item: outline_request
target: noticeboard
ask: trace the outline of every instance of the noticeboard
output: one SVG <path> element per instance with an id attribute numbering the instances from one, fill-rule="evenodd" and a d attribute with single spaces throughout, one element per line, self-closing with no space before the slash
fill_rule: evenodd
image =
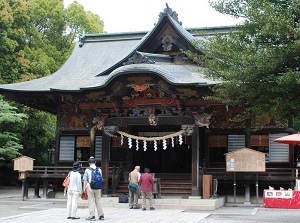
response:
<path id="1" fill-rule="evenodd" d="M 229 172 L 266 172 L 265 153 L 257 151 L 248 148 L 244 148 L 242 149 L 236 150 L 232 152 L 226 153 L 226 171 Z"/>
<path id="2" fill-rule="evenodd" d="M 24 172 L 29 170 L 33 170 L 33 163 L 35 159 L 25 156 L 20 156 L 22 157 L 19 157 L 15 159 L 13 159 L 14 169 L 14 170 L 18 170 L 20 172 Z"/>

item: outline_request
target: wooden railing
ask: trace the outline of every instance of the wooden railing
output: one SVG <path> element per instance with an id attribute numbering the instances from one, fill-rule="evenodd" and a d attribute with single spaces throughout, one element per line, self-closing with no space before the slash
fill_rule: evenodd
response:
<path id="1" fill-rule="evenodd" d="M 225 168 L 206 168 L 203 173 L 204 174 L 211 175 L 219 180 L 226 180 L 233 179 L 235 174 L 236 179 L 239 180 L 254 180 L 265 181 L 280 182 L 285 182 L 289 183 L 291 181 L 295 181 L 297 177 L 296 176 L 296 169 L 294 168 L 266 168 L 266 171 L 264 172 L 227 172 Z"/>
<path id="2" fill-rule="evenodd" d="M 45 166 L 34 166 L 33 170 L 31 170 L 27 171 L 26 176 L 28 178 L 41 178 L 58 179 L 64 179 L 67 175 L 72 169 L 72 167 L 63 167 Z M 84 172 L 84 170 L 80 170 L 80 173 L 83 174 Z"/>
<path id="3" fill-rule="evenodd" d="M 33 180 L 34 182 L 35 192 L 35 196 L 39 197 L 39 181 L 42 180 L 43 188 L 43 196 L 47 196 L 48 189 L 50 186 L 50 182 L 56 185 L 57 188 L 62 187 L 61 184 L 63 180 L 68 174 L 72 169 L 72 167 L 50 166 L 34 166 L 32 170 L 26 172 L 26 186 L 25 191 L 23 196 L 28 196 L 28 189 L 30 186 L 29 182 Z M 123 169 L 122 166 L 118 167 L 112 166 L 114 167 L 109 167 L 109 174 L 108 179 L 104 179 L 104 182 L 108 184 L 107 187 L 112 187 L 112 191 L 115 191 L 119 181 L 122 174 Z M 85 168 L 83 168 L 79 171 L 82 175 L 84 172 Z"/>

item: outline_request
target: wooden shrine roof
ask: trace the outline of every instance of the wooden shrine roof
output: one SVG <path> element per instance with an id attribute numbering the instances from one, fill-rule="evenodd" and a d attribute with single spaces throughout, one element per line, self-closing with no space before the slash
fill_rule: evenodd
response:
<path id="1" fill-rule="evenodd" d="M 178 20 L 177 13 L 168 7 L 159 15 L 159 19 L 154 28 L 147 33 L 143 32 L 118 33 L 110 34 L 88 34 L 81 36 L 74 49 L 70 57 L 61 68 L 49 76 L 29 81 L 11 84 L 4 84 L 0 85 L 0 93 L 4 95 L 9 99 L 19 101 L 30 106 L 35 105 L 35 107 L 54 112 L 59 99 L 63 94 L 80 93 L 85 91 L 102 90 L 116 78 L 120 76 L 129 74 L 142 75 L 148 74 L 164 79 L 169 85 L 198 88 L 212 86 L 220 82 L 214 80 L 210 80 L 203 75 L 203 69 L 187 59 L 184 55 L 177 53 L 183 50 L 199 51 L 193 46 L 193 41 L 197 39 L 202 38 L 199 33 L 200 29 L 210 34 L 226 32 L 236 27 L 222 27 L 185 29 Z M 170 46 L 172 50 L 164 50 L 165 45 Z M 164 40 L 165 35 L 170 35 L 169 37 Z"/>

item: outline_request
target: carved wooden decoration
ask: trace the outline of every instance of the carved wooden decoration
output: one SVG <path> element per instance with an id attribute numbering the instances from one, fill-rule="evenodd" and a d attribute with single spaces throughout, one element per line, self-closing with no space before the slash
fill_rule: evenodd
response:
<path id="1" fill-rule="evenodd" d="M 195 120 L 195 124 L 199 126 L 200 127 L 204 127 L 209 128 L 210 120 L 210 119 L 212 116 L 212 114 L 202 113 L 204 114 L 196 115 L 194 116 Z"/>

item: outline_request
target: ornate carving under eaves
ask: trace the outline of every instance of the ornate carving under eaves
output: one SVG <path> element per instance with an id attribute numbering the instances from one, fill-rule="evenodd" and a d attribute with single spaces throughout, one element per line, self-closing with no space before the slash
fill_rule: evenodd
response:
<path id="1" fill-rule="evenodd" d="M 139 64 L 144 63 L 149 64 L 153 64 L 156 62 L 151 60 L 147 57 L 147 56 L 140 52 L 136 51 L 133 55 L 133 56 L 129 58 L 127 62 L 124 63 L 124 65 L 135 64 Z"/>
<path id="2" fill-rule="evenodd" d="M 209 128 L 210 123 L 210 119 L 212 116 L 212 114 L 203 113 L 203 114 L 198 115 L 194 115 L 195 120 L 195 124 L 199 126 L 200 127 L 204 127 Z"/>
<path id="3" fill-rule="evenodd" d="M 111 137 L 115 137 L 115 134 L 118 130 L 118 126 L 105 126 L 104 129 L 104 133 L 109 136 Z"/>
<path id="4" fill-rule="evenodd" d="M 188 136 L 192 134 L 194 131 L 194 129 L 195 125 L 181 125 L 181 129 L 186 131 L 186 133 Z"/>
<path id="5" fill-rule="evenodd" d="M 176 39 L 176 35 L 175 35 L 173 30 L 168 27 L 162 32 L 162 33 L 160 37 L 161 39 L 162 37 L 162 46 L 163 50 L 167 52 L 172 50 L 172 48 L 174 44 L 174 39 Z"/>
<path id="6" fill-rule="evenodd" d="M 158 118 L 154 115 L 156 114 L 150 114 L 148 117 L 148 121 L 151 126 L 156 126 L 158 121 Z"/>
<path id="7" fill-rule="evenodd" d="M 175 56 L 173 60 L 174 64 L 180 65 L 183 64 L 192 64 L 194 63 L 190 60 L 189 59 L 185 54 L 181 53 L 181 54 Z"/>
<path id="8" fill-rule="evenodd" d="M 167 3 L 166 2 L 166 7 L 163 12 L 162 11 L 159 15 L 159 19 L 160 19 L 165 15 L 169 15 L 180 25 L 182 25 L 182 22 L 179 22 L 178 18 L 178 14 L 170 8 L 169 7 Z"/>
<path id="9" fill-rule="evenodd" d="M 96 130 L 102 130 L 104 126 L 105 122 L 105 117 L 101 116 L 96 116 L 98 117 L 94 117 L 92 121 L 92 122 L 94 125 L 91 129 L 90 131 L 91 141 L 94 141 L 95 133 Z"/>

